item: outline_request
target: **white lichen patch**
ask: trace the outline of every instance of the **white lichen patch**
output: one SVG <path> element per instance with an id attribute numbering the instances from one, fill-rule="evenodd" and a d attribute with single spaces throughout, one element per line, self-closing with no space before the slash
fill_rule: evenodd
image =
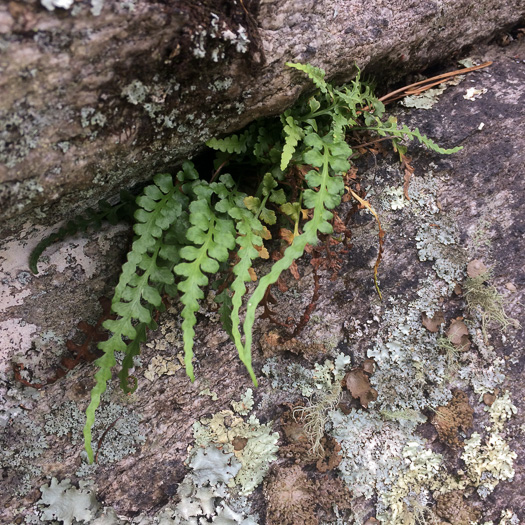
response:
<path id="1" fill-rule="evenodd" d="M 99 505 L 96 499 L 94 490 L 89 483 L 80 481 L 79 485 L 79 489 L 71 486 L 69 479 L 62 480 L 59 484 L 57 478 L 52 478 L 50 483 L 42 486 L 40 489 L 42 495 L 41 499 L 37 502 L 41 507 L 41 519 L 45 522 L 59 520 L 65 525 L 71 525 L 75 522 L 87 523 L 91 523 L 94 518 Z"/>
<path id="2" fill-rule="evenodd" d="M 189 458 L 193 458 L 195 453 L 201 448 L 206 448 L 211 445 L 220 446 L 224 452 L 233 453 L 242 466 L 239 472 L 228 484 L 231 488 L 235 487 L 240 495 L 249 495 L 262 481 L 269 467 L 270 462 L 276 459 L 277 445 L 279 434 L 271 432 L 271 423 L 261 424 L 255 416 L 251 415 L 246 421 L 229 410 L 224 410 L 209 418 L 205 418 L 194 424 L 195 448 Z"/>
<path id="3" fill-rule="evenodd" d="M 409 201 L 405 199 L 403 188 L 401 187 L 389 187 L 382 191 L 382 207 L 393 210 L 398 210 L 402 209 L 409 204 Z"/>

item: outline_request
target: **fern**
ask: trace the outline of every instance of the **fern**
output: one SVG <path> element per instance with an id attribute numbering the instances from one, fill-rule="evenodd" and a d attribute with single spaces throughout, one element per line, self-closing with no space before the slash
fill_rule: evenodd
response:
<path id="1" fill-rule="evenodd" d="M 253 134 L 250 128 L 243 133 L 238 135 L 236 134 L 230 136 L 222 139 L 213 138 L 207 141 L 206 145 L 211 148 L 226 153 L 235 154 L 243 154 L 247 151 L 249 143 L 253 141 Z"/>
<path id="2" fill-rule="evenodd" d="M 122 270 L 112 301 L 112 311 L 119 316 L 116 320 L 108 319 L 102 325 L 112 333 L 111 338 L 98 344 L 104 355 L 95 362 L 99 369 L 94 377 L 96 382 L 91 393 L 91 401 L 86 412 L 86 421 L 84 429 L 85 444 L 89 460 L 93 462 L 93 452 L 91 446 L 91 429 L 94 423 L 95 412 L 100 403 L 100 397 L 106 389 L 107 382 L 111 377 L 111 369 L 116 365 L 115 352 L 127 353 L 121 375 L 121 385 L 126 384 L 127 372 L 132 365 L 133 356 L 138 354 L 139 339 L 145 339 L 145 326 L 152 327 L 152 311 L 161 306 L 161 297 L 157 283 L 164 285 L 172 284 L 174 279 L 173 274 L 161 264 L 160 252 L 163 247 L 162 235 L 177 219 L 181 214 L 185 198 L 174 184 L 170 175 L 162 174 L 154 177 L 154 184 L 146 187 L 142 195 L 136 199 L 138 207 L 135 213 L 136 224 L 133 229 L 137 235 Z M 134 325 L 135 320 L 139 322 L 139 332 Z M 128 347 L 127 340 L 132 341 Z"/>
<path id="3" fill-rule="evenodd" d="M 190 203 L 190 222 L 192 226 L 187 233 L 187 238 L 195 245 L 182 248 L 180 252 L 181 257 L 187 261 L 179 264 L 174 268 L 174 272 L 185 279 L 177 287 L 182 294 L 180 300 L 184 307 L 181 311 L 186 371 L 192 382 L 194 378 L 192 362 L 193 352 L 193 342 L 195 333 L 193 328 L 196 323 L 195 313 L 200 309 L 198 301 L 204 297 L 203 289 L 208 283 L 208 279 L 204 273 L 216 273 L 219 268 L 219 263 L 227 260 L 229 250 L 234 248 L 235 242 L 233 221 L 217 217 L 211 205 L 211 197 L 214 192 L 211 186 L 204 183 L 195 190 L 198 199 Z"/>
<path id="4" fill-rule="evenodd" d="M 322 93 L 332 93 L 332 88 L 326 82 L 324 78 L 325 76 L 325 71 L 320 68 L 314 66 L 310 64 L 304 64 L 287 62 L 286 65 L 306 73 L 316 86 Z"/>
<path id="5" fill-rule="evenodd" d="M 305 134 L 294 118 L 285 112 L 281 119 L 284 125 L 283 130 L 285 134 L 285 143 L 283 149 L 280 165 L 280 169 L 284 171 L 290 162 L 296 149 L 298 142 L 302 139 Z"/>
<path id="6" fill-rule="evenodd" d="M 251 351 L 256 310 L 271 285 L 305 253 L 307 246 L 317 244 L 319 235 L 332 234 L 332 211 L 340 202 L 345 190 L 343 176 L 349 169 L 352 150 L 344 140 L 348 132 L 366 129 L 391 139 L 396 149 L 402 152 L 402 141 L 416 139 L 436 152 L 450 154 L 461 148 L 443 149 L 416 129 L 400 126 L 394 118 L 382 121 L 384 106 L 358 77 L 349 85 L 335 88 L 325 81 L 325 71 L 310 64 L 286 64 L 308 75 L 317 89 L 306 98 L 302 98 L 279 118 L 252 124 L 245 131 L 225 138 L 208 140 L 207 146 L 216 150 L 214 180 L 227 164 L 256 175 L 241 190 L 231 175 L 221 174 L 217 183 L 201 180 L 193 164 L 186 160 L 174 181 L 172 175 L 158 174 L 134 201 L 124 194 L 120 204 L 115 207 L 101 201 L 97 210 L 88 210 L 39 244 L 29 259 L 31 268 L 36 274 L 38 259 L 48 245 L 80 231 L 99 226 L 105 220 L 112 222 L 134 218 L 134 238 L 114 293 L 111 309 L 117 318 L 105 321 L 103 326 L 110 331 L 109 339 L 98 344 L 104 354 L 95 362 L 98 367 L 84 428 L 85 447 L 91 463 L 93 459 L 91 431 L 96 411 L 116 363 L 116 351 L 124 354 L 119 375 L 121 389 L 131 393 L 137 386 L 137 379 L 128 377 L 149 329 L 155 329 L 154 312 L 163 311 L 162 296 L 178 297 L 183 306 L 181 313 L 186 373 L 194 381 L 193 354 L 197 313 L 209 282 L 209 276 L 214 274 L 221 319 L 255 385 L 257 381 L 252 365 Z M 267 274 L 258 279 L 254 265 L 258 258 L 269 259 L 267 243 L 273 236 L 269 228 L 288 225 L 294 223 L 294 234 L 284 228 L 287 247 L 279 260 L 273 264 Z M 257 280 L 252 295 L 246 301 L 247 283 Z M 382 232 L 380 227 L 380 249 L 374 272 L 375 279 L 381 254 Z M 366 203 L 350 188 L 349 197 Z M 241 331 L 241 314 L 244 304 L 246 311 Z"/>
<path id="7" fill-rule="evenodd" d="M 132 222 L 133 214 L 135 210 L 134 197 L 130 192 L 123 190 L 120 193 L 120 203 L 113 206 L 102 199 L 98 204 L 98 211 L 91 208 L 87 208 L 83 215 L 80 215 L 70 220 L 56 232 L 48 236 L 38 243 L 31 253 L 29 260 L 29 268 L 34 274 L 38 274 L 38 261 L 45 250 L 54 243 L 59 242 L 80 232 L 86 232 L 89 228 L 100 229 L 102 222 L 106 221 L 113 225 L 123 221 Z"/>

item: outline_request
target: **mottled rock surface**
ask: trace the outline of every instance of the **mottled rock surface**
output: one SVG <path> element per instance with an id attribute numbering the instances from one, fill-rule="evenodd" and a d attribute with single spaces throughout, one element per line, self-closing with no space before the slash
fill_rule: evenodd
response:
<path id="1" fill-rule="evenodd" d="M 472 2 L 467 0 L 375 2 L 328 0 L 265 0 L 219 0 L 166 2 L 101 0 L 85 1 L 35 0 L 4 2 L 0 6 L 0 236 L 16 233 L 28 218 L 34 223 L 51 224 L 79 209 L 115 195 L 118 189 L 149 180 L 155 173 L 172 170 L 183 159 L 196 152 L 209 137 L 236 130 L 259 116 L 282 112 L 309 85 L 303 76 L 286 69 L 285 61 L 310 62 L 327 70 L 329 76 L 345 82 L 355 74 L 355 64 L 390 81 L 408 72 L 440 61 L 473 43 L 489 40 L 495 33 L 514 26 L 525 14 L 521 0 Z"/>
<path id="2" fill-rule="evenodd" d="M 367 411 L 345 391 L 340 407 L 344 414 L 370 415 L 393 405 L 421 405 L 425 421 L 415 431 L 435 453 L 441 453 L 448 473 L 464 468 L 461 446 L 454 448 L 441 441 L 429 420 L 436 406 L 447 406 L 453 387 L 465 392 L 474 411 L 473 430 L 482 434 L 489 419 L 479 392 L 507 392 L 519 411 L 508 421 L 502 434 L 516 455 L 513 481 L 501 481 L 486 499 L 472 486 L 450 498 L 440 498 L 439 517 L 449 516 L 445 501 L 459 501 L 483 522 L 499 523 L 503 512 L 515 513 L 516 519 L 524 521 L 525 449 L 523 315 L 525 272 L 524 178 L 525 124 L 525 48 L 523 39 L 507 47 L 474 48 L 470 56 L 477 61 L 495 60 L 491 68 L 468 75 L 462 82 L 445 90 L 431 110 L 392 108 L 400 122 L 417 127 L 444 146 L 462 145 L 464 150 L 445 158 L 413 144 L 409 150 L 415 172 L 410 182 L 411 202 L 403 198 L 403 172 L 388 146 L 358 160 L 358 171 L 388 235 L 379 272 L 383 301 L 379 301 L 373 285 L 372 270 L 377 252 L 377 228 L 371 216 L 362 211 L 349 220 L 354 248 L 341 256 L 342 266 L 336 273 L 320 271 L 321 296 L 307 326 L 297 339 L 297 352 L 286 351 L 276 355 L 276 366 L 268 379 L 261 370 L 267 362 L 259 348 L 254 349 L 254 365 L 261 387 L 255 390 L 255 413 L 262 423 L 273 421 L 273 431 L 281 432 L 280 445 L 287 445 L 280 417 L 291 406 L 306 402 L 293 378 L 278 378 L 278 373 L 294 362 L 310 369 L 341 352 L 349 357 L 348 369 L 359 365 L 372 354 L 379 365 L 370 378 L 379 395 L 377 404 Z M 29 515 L 38 520 L 39 487 L 51 479 L 79 481 L 82 415 L 93 380 L 94 365 L 81 364 L 58 381 L 37 391 L 23 386 L 13 376 L 13 362 L 24 364 L 24 380 L 41 383 L 53 374 L 68 338 L 80 342 L 76 325 L 80 320 L 94 321 L 100 313 L 97 298 L 108 294 L 124 255 L 129 233 L 125 229 L 107 227 L 103 232 L 50 247 L 37 277 L 27 271 L 28 252 L 42 234 L 41 228 L 27 228 L 25 236 L 2 245 L 1 259 L 0 366 L 1 432 L 2 448 L 15 454 L 1 459 L 0 520 L 6 524 Z M 83 475 L 95 482 L 98 501 L 135 523 L 144 523 L 167 505 L 178 503 L 177 488 L 188 471 L 184 463 L 193 440 L 192 423 L 230 407 L 231 400 L 238 401 L 251 384 L 215 314 L 202 310 L 197 328 L 196 381 L 192 385 L 177 364 L 182 345 L 177 303 L 161 319 L 161 327 L 143 348 L 142 367 L 137 368 L 138 390 L 128 398 L 119 393 L 116 380 L 94 438 L 101 451 L 99 466 Z M 426 301 L 428 310 L 442 309 L 446 328 L 454 318 L 465 317 L 473 344 L 443 382 L 438 347 L 422 346 L 411 338 L 422 326 L 396 324 L 397 316 Z M 480 258 L 494 272 L 490 282 L 505 296 L 508 316 L 521 321 L 521 327 L 511 326 L 504 334 L 493 324 L 487 344 L 455 283 L 464 286 L 466 262 Z M 301 281 L 286 275 L 287 292 L 273 291 L 279 303 L 273 307 L 279 320 L 294 324 L 310 300 L 314 286 L 311 265 L 300 263 Z M 352 501 L 352 513 L 361 524 L 375 514 L 374 501 L 363 496 Z M 258 513 L 260 525 L 266 522 L 265 496 L 261 485 L 250 498 L 252 513 Z M 266 320 L 258 323 L 256 340 L 274 330 L 287 337 L 287 332 Z M 312 485 L 343 470 L 317 473 L 314 459 L 307 471 Z M 318 517 L 297 516 L 297 523 L 336 518 L 317 504 Z M 390 443 L 371 440 L 370 447 L 400 455 Z M 395 345 L 398 327 L 406 331 L 407 345 Z M 162 357 L 164 374 L 152 381 L 144 376 L 162 373 L 153 358 Z M 281 456 L 272 468 L 290 468 L 291 460 Z M 317 354 L 295 355 L 316 345 Z M 375 484 L 373 472 L 359 482 Z M 291 93 L 273 106 L 278 110 Z M 405 368 L 395 369 L 394 356 Z M 427 508 L 436 508 L 430 495 Z M 391 435 L 384 429 L 377 436 Z M 298 51 L 292 56 L 305 60 Z"/>

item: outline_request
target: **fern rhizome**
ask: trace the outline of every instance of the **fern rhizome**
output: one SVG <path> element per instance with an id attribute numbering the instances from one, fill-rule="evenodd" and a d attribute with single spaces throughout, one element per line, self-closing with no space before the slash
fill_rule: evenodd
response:
<path id="1" fill-rule="evenodd" d="M 163 309 L 163 296 L 178 298 L 183 306 L 181 311 L 186 373 L 194 381 L 192 359 L 197 311 L 210 275 L 219 274 L 213 281 L 223 282 L 215 299 L 221 304 L 221 319 L 255 385 L 257 381 L 251 362 L 252 333 L 256 310 L 268 289 L 304 253 L 307 246 L 317 244 L 319 234 L 332 234 L 333 210 L 341 201 L 346 189 L 353 199 L 357 195 L 349 188 L 345 189 L 344 176 L 351 167 L 349 159 L 353 153 L 345 138 L 350 131 L 365 129 L 392 140 L 396 148 L 402 151 L 401 140 L 415 138 L 433 150 L 447 155 L 461 148 L 443 149 L 416 130 L 398 127 L 395 119 L 382 120 L 384 106 L 357 77 L 350 85 L 338 89 L 326 82 L 324 70 L 308 65 L 287 63 L 287 65 L 305 73 L 315 84 L 316 92 L 300 100 L 279 117 L 254 123 L 243 132 L 221 139 L 211 139 L 207 145 L 217 151 L 215 163 L 216 172 L 210 181 L 201 179 L 192 162 L 186 161 L 177 175 L 158 174 L 133 202 L 126 193 L 116 208 L 102 203 L 97 211 L 92 209 L 40 243 L 31 256 L 30 266 L 36 274 L 38 258 L 51 243 L 106 220 L 113 222 L 133 216 L 135 236 L 115 290 L 111 307 L 116 319 L 107 319 L 103 325 L 110 333 L 110 337 L 98 345 L 103 354 L 96 362 L 98 367 L 84 430 L 85 446 L 91 463 L 93 459 L 91 430 L 96 411 L 116 363 L 115 352 L 122 352 L 124 357 L 119 375 L 121 388 L 126 392 L 135 391 L 136 379 L 130 384 L 129 372 L 149 329 L 155 329 L 154 313 Z M 267 244 L 280 221 L 295 225 L 287 239 L 288 245 L 281 257 L 262 278 L 256 279 L 253 267 L 257 258 L 268 258 Z M 240 165 L 259 181 L 255 191 L 247 192 L 245 180 L 220 172 L 226 167 L 238 172 Z M 240 316 L 249 281 L 258 280 L 246 304 L 242 330 Z"/>

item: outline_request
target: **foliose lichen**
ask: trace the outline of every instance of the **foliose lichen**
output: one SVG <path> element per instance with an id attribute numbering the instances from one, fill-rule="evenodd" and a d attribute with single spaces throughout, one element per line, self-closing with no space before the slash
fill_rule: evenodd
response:
<path id="1" fill-rule="evenodd" d="M 53 477 L 50 483 L 42 486 L 40 489 L 42 496 L 36 505 L 41 505 L 41 519 L 44 521 L 50 521 L 59 520 L 65 525 L 70 525 L 74 522 L 91 523 L 94 518 L 99 505 L 96 499 L 94 489 L 86 482 L 80 481 L 79 485 L 79 489 L 71 486 L 69 479 L 62 480 L 59 484 L 57 479 Z"/>
<path id="2" fill-rule="evenodd" d="M 208 447 L 212 445 L 221 446 L 223 451 L 234 454 L 236 458 L 241 464 L 241 468 L 234 478 L 229 483 L 230 488 L 236 487 L 239 495 L 249 495 L 262 481 L 269 467 L 270 462 L 276 459 L 276 454 L 278 449 L 277 442 L 280 434 L 271 432 L 271 423 L 261 424 L 255 416 L 251 415 L 246 421 L 229 410 L 224 410 L 209 418 L 205 418 L 194 424 L 195 450 Z"/>

